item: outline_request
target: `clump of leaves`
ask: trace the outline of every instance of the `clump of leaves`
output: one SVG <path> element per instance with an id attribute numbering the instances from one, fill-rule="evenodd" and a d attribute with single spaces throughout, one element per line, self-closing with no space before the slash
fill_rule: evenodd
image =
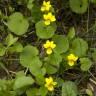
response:
<path id="1" fill-rule="evenodd" d="M 67 33 L 68 34 L 63 34 L 59 32 L 58 31 L 59 22 L 58 21 L 54 22 L 53 23 L 55 16 L 55 11 L 52 4 L 51 1 L 43 1 L 43 6 L 46 10 L 43 13 L 40 9 L 42 5 L 38 0 L 37 1 L 33 0 L 24 0 L 24 4 L 22 0 L 16 0 L 18 1 L 13 1 L 19 6 L 23 6 L 28 12 L 25 17 L 23 14 L 24 11 L 21 12 L 18 8 L 18 12 L 14 10 L 10 13 L 11 15 L 7 18 L 5 19 L 1 16 L 2 14 L 0 12 L 0 18 L 3 23 L 7 25 L 7 29 L 6 31 L 7 35 L 0 43 L 0 65 L 7 73 L 9 77 L 9 78 L 0 79 L 0 96 L 22 96 L 23 94 L 29 96 L 54 96 L 56 95 L 55 91 L 59 89 L 61 90 L 61 95 L 64 96 L 76 96 L 80 94 L 78 88 L 76 81 L 67 81 L 65 77 L 61 77 L 62 74 L 70 69 L 75 70 L 75 68 L 79 70 L 81 72 L 85 74 L 89 71 L 92 65 L 92 60 L 95 61 L 96 55 L 96 49 L 92 54 L 92 58 L 89 58 L 88 54 L 89 54 L 90 49 L 88 45 L 87 41 L 82 38 L 81 38 L 77 35 L 76 37 L 76 32 L 77 32 L 74 27 L 71 27 Z M 66 1 L 69 5 L 72 11 L 78 14 L 82 14 L 86 12 L 88 7 L 89 7 L 88 3 L 91 2 L 95 4 L 95 0 L 68 0 L 70 1 Z M 18 62 L 22 70 L 18 72 L 14 72 L 7 69 L 6 64 L 7 64 L 5 59 L 7 59 L 8 63 L 12 62 L 14 65 L 13 61 L 17 60 L 16 65 Z M 46 17 L 48 16 L 45 16 L 45 17 L 49 25 L 46 25 L 44 20 L 44 14 L 48 14 L 49 13 L 54 14 L 51 24 L 49 18 L 50 17 L 52 18 L 52 16 Z M 35 38 L 35 36 L 37 40 L 35 43 L 34 39 L 30 44 L 26 40 L 30 34 L 31 35 Z M 47 47 L 50 54 L 47 54 L 46 50 L 45 50 Z M 10 71 L 13 75 L 14 73 L 14 78 L 10 75 Z M 71 63 L 72 66 L 70 66 L 69 62 L 69 58 Z M 48 43 L 44 47 L 44 42 Z M 89 90 L 87 90 L 87 94 L 90 94 Z M 5 20 L 7 20 L 7 23 L 5 23 L 4 19 Z M 16 58 L 13 58 L 15 54 Z M 48 8 L 51 7 L 50 9 L 46 9 L 47 8 Z M 29 30 L 32 31 L 32 32 L 29 32 Z M 5 33 L 5 29 L 3 29 L 4 31 Z M 59 8 L 58 10 L 56 12 L 58 12 Z M 25 33 L 28 32 L 30 33 Z M 13 57 L 10 56 L 12 55 Z"/>

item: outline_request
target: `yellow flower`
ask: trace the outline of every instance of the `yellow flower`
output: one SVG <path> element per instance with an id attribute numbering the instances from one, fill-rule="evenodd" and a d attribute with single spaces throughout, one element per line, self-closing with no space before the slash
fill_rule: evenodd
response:
<path id="1" fill-rule="evenodd" d="M 43 1 L 43 6 L 42 4 L 41 10 L 42 12 L 47 11 L 49 11 L 51 7 L 50 1 L 46 2 L 47 1 Z"/>
<path id="2" fill-rule="evenodd" d="M 57 82 L 54 82 L 52 77 L 48 77 L 50 78 L 45 78 L 45 83 L 46 81 L 45 86 L 49 91 L 54 91 L 54 88 L 56 84 L 57 86 Z"/>
<path id="3" fill-rule="evenodd" d="M 44 45 L 43 43 L 43 47 L 47 50 L 46 51 L 47 54 L 51 54 L 53 49 L 56 47 L 56 44 L 54 44 L 54 41 L 49 41 L 48 39 Z"/>
<path id="4" fill-rule="evenodd" d="M 68 64 L 71 66 L 73 66 L 76 61 L 77 61 L 78 57 L 73 54 L 71 54 L 67 57 L 68 59 Z"/>
<path id="5" fill-rule="evenodd" d="M 50 25 L 50 23 L 56 21 L 56 19 L 54 15 L 53 16 L 51 12 L 47 13 L 49 14 L 44 14 L 43 16 L 45 25 Z"/>

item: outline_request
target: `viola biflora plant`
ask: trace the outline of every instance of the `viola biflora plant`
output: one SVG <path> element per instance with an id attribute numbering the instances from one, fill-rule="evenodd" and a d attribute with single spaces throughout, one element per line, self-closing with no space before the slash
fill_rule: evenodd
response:
<path id="1" fill-rule="evenodd" d="M 81 88 L 85 86 L 79 87 L 80 82 L 84 79 L 80 78 L 84 75 L 89 81 L 89 77 L 88 73 L 92 67 L 93 61 L 95 61 L 96 57 L 96 49 L 89 57 L 90 49 L 90 45 L 88 48 L 88 44 L 86 40 L 79 37 L 75 28 L 74 25 L 64 32 L 66 33 L 58 32 L 60 26 L 64 28 L 64 26 L 62 22 L 58 21 L 58 14 L 59 10 L 63 8 L 57 9 L 54 2 L 55 2 L 59 1 L 49 0 L 43 0 L 45 1 L 39 0 L 23 0 L 25 1 L 19 0 L 14 1 L 9 1 L 13 3 L 12 4 L 16 3 L 17 8 L 14 8 L 15 4 L 12 8 L 11 3 L 7 6 L 11 8 L 8 9 L 9 14 L 5 15 L 4 15 L 2 9 L 0 12 L 0 22 L 2 23 L 0 26 L 0 67 L 6 72 L 6 76 L 2 79 L 0 79 L 0 96 L 86 96 L 94 96 L 93 94 L 93 90 L 92 90 L 88 87 L 86 87 L 82 90 L 83 89 Z M 69 5 L 71 9 L 70 11 L 74 12 L 79 15 L 80 14 L 82 14 L 87 11 L 88 5 L 89 2 L 95 4 L 96 2 L 95 0 L 71 0 L 67 1 L 67 0 L 63 1 L 64 0 L 61 0 L 62 4 L 60 2 L 60 5 L 65 4 L 70 4 Z M 76 79 L 67 79 L 67 78 L 65 74 L 67 72 L 72 75 L 72 78 L 75 78 L 74 74 L 76 74 L 73 72 L 80 72 L 77 74 L 82 74 Z M 13 66 L 11 69 L 7 66 L 12 66 L 10 65 L 16 66 L 18 67 L 15 71 Z M 68 3 L 64 4 L 65 1 Z M 5 2 L 1 0 L 0 2 Z M 19 10 L 19 6 L 20 8 L 22 10 Z"/>

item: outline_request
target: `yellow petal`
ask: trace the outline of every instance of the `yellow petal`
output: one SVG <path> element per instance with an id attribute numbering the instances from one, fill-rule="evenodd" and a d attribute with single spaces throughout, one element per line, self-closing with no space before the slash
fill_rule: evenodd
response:
<path id="1" fill-rule="evenodd" d="M 46 52 L 49 56 L 52 52 L 52 49 L 50 48 L 48 48 Z"/>
<path id="2" fill-rule="evenodd" d="M 43 1 L 43 6 L 46 6 L 47 2 L 45 1 Z"/>
<path id="3" fill-rule="evenodd" d="M 50 86 L 46 83 L 45 86 L 46 87 Z"/>
<path id="4" fill-rule="evenodd" d="M 45 25 L 50 25 L 50 20 L 46 20 L 45 22 L 44 20 Z"/>
<path id="5" fill-rule="evenodd" d="M 47 86 L 53 83 L 53 78 L 51 77 L 47 78 L 45 78 L 45 83 L 46 81 Z"/>
<path id="6" fill-rule="evenodd" d="M 52 81 L 52 79 L 48 78 L 45 79 L 46 83 L 48 83 Z"/>
<path id="7" fill-rule="evenodd" d="M 50 47 L 46 44 L 43 44 L 44 49 L 45 48 L 46 48 Z"/>
<path id="8" fill-rule="evenodd" d="M 51 47 L 53 50 L 56 46 L 56 44 L 52 44 Z"/>
<path id="9" fill-rule="evenodd" d="M 48 17 L 51 17 L 52 15 L 52 13 L 50 11 L 48 14 Z"/>
<path id="10" fill-rule="evenodd" d="M 54 91 L 54 88 L 51 84 L 48 88 L 49 91 Z"/>
<path id="11" fill-rule="evenodd" d="M 50 41 L 48 40 L 47 39 L 46 44 L 50 44 Z"/>
<path id="12" fill-rule="evenodd" d="M 51 77 L 49 77 L 50 82 L 53 82 L 53 78 Z"/>
<path id="13" fill-rule="evenodd" d="M 49 11 L 50 9 L 50 7 L 48 6 L 46 6 L 46 11 Z"/>
<path id="14" fill-rule="evenodd" d="M 56 20 L 55 16 L 52 16 L 51 18 L 51 22 L 57 21 Z"/>
<path id="15" fill-rule="evenodd" d="M 75 56 L 74 61 L 77 61 L 78 60 L 78 56 Z"/>
<path id="16" fill-rule="evenodd" d="M 75 54 L 71 54 L 68 56 L 68 60 L 73 60 L 75 56 L 73 55 Z"/>
<path id="17" fill-rule="evenodd" d="M 70 61 L 68 62 L 69 66 L 73 66 L 74 65 L 74 61 Z"/>
<path id="18" fill-rule="evenodd" d="M 44 20 L 47 20 L 48 18 L 48 17 L 45 13 L 43 16 Z"/>
<path id="19" fill-rule="evenodd" d="M 75 61 L 73 62 L 77 61 L 78 57 L 73 54 L 70 54 L 68 57 L 69 62 L 70 61 Z"/>
<path id="20" fill-rule="evenodd" d="M 52 44 L 55 42 L 53 41 L 49 42 Z"/>
<path id="21" fill-rule="evenodd" d="M 57 82 L 53 82 L 54 87 L 56 84 L 57 86 Z"/>
<path id="22" fill-rule="evenodd" d="M 55 45 L 53 41 L 50 42 L 50 46 L 53 50 L 56 46 L 56 43 Z"/>
<path id="23" fill-rule="evenodd" d="M 43 6 L 41 8 L 42 13 L 43 12 L 47 9 Z"/>
<path id="24" fill-rule="evenodd" d="M 50 1 L 49 2 L 48 0 L 47 5 L 50 5 Z"/>
<path id="25" fill-rule="evenodd" d="M 43 44 L 44 49 L 45 48 L 49 48 L 50 46 L 50 41 L 48 40 L 47 39 L 46 44 Z"/>

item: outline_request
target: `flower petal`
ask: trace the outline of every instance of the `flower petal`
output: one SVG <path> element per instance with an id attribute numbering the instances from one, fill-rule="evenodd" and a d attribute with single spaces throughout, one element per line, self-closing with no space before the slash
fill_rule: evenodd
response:
<path id="1" fill-rule="evenodd" d="M 69 66 L 73 66 L 74 65 L 74 61 L 70 61 L 68 62 Z"/>
<path id="2" fill-rule="evenodd" d="M 49 56 L 52 52 L 52 49 L 50 48 L 48 48 L 46 52 Z"/>
<path id="3" fill-rule="evenodd" d="M 42 13 L 43 12 L 47 9 L 43 6 L 41 8 Z"/>
<path id="4" fill-rule="evenodd" d="M 50 20 L 46 20 L 45 22 L 44 20 L 45 25 L 50 25 Z"/>
<path id="5" fill-rule="evenodd" d="M 55 16 L 51 16 L 51 22 L 57 21 L 56 20 Z"/>
<path id="6" fill-rule="evenodd" d="M 48 88 L 49 91 L 54 91 L 54 86 L 50 85 Z"/>
<path id="7" fill-rule="evenodd" d="M 56 84 L 57 86 L 57 82 L 53 82 L 54 87 Z"/>

